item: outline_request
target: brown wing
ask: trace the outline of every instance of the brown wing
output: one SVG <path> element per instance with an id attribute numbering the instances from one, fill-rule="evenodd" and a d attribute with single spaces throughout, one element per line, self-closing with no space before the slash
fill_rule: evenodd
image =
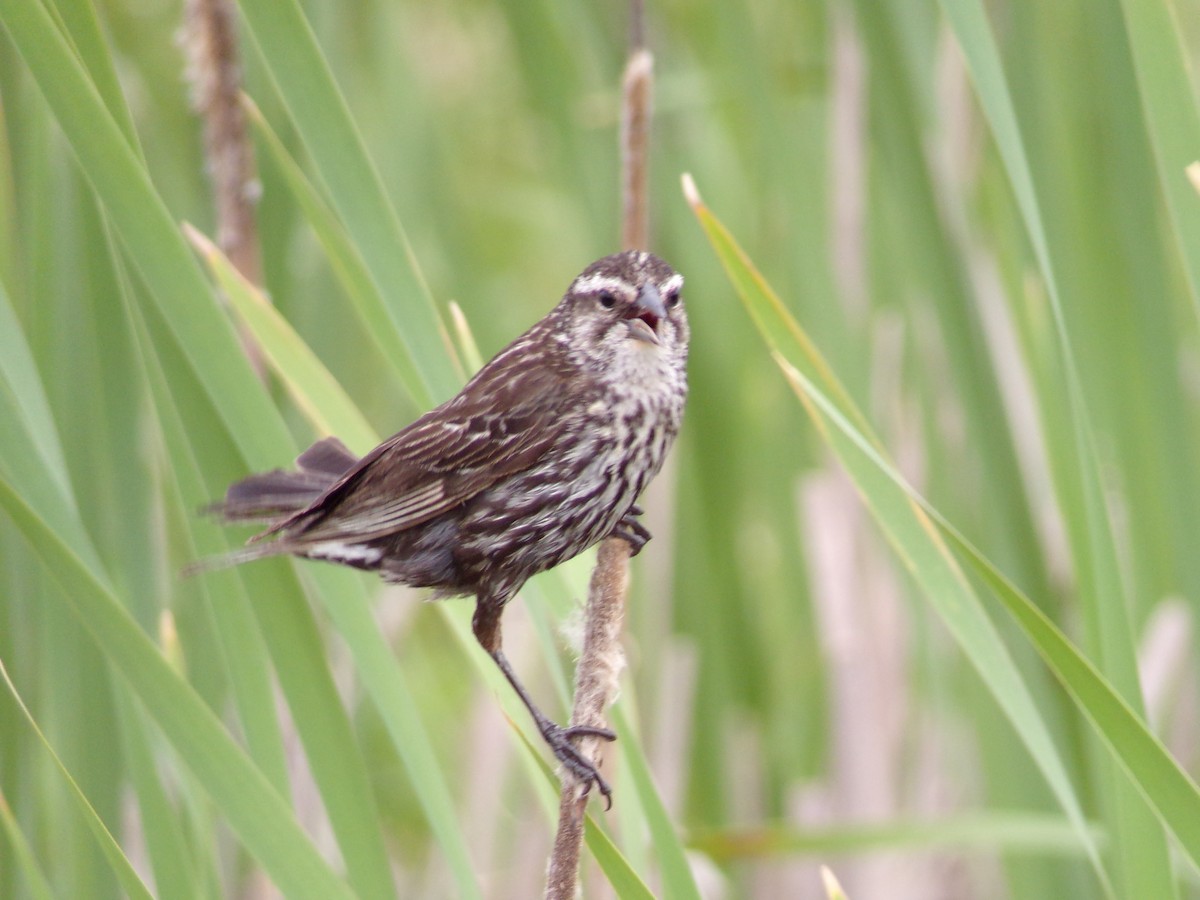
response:
<path id="1" fill-rule="evenodd" d="M 456 398 L 429 412 L 375 448 L 308 507 L 271 528 L 259 537 L 287 529 L 290 540 L 315 541 L 339 540 L 362 541 L 380 538 L 415 526 L 457 506 L 506 477 L 530 468 L 558 439 L 566 423 L 570 401 L 564 376 L 553 366 L 542 364 L 521 365 L 506 351 L 481 371 Z"/>

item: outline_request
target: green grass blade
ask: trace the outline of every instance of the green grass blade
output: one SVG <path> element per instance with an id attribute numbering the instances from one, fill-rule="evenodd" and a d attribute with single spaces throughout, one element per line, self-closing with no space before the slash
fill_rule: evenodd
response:
<path id="1" fill-rule="evenodd" d="M 4 286 L 0 283 L 0 379 L 7 388 L 4 402 L 12 403 L 14 419 L 21 422 L 22 427 L 8 431 L 6 438 L 11 441 L 20 436 L 28 436 L 28 446 L 0 453 L 0 458 L 19 462 L 31 458 L 41 461 L 44 482 L 31 478 L 31 487 L 36 490 L 41 482 L 60 499 L 64 508 L 63 527 L 76 514 L 70 503 L 70 489 L 64 452 L 55 427 L 47 398 L 28 344 Z M 13 478 L 21 477 L 15 472 Z"/>
<path id="2" fill-rule="evenodd" d="M 104 584 L 5 480 L 0 479 L 0 504 L 63 590 L 73 614 L 85 625 L 98 646 L 144 704 L 175 749 L 203 783 L 249 851 L 263 864 L 281 890 L 290 896 L 319 898 L 352 897 L 351 892 L 323 861 L 298 826 L 286 805 L 228 736 L 212 713 L 186 684 L 182 682 Z"/>
<path id="3" fill-rule="evenodd" d="M 60 124 L 78 160 L 144 280 L 167 325 L 250 466 L 265 469 L 277 464 L 292 440 L 236 345 L 230 323 L 215 308 L 202 274 L 145 171 L 43 6 L 0 1 L 0 17 Z M 349 724 L 333 686 L 310 611 L 292 593 L 256 607 L 286 695 L 294 707 L 309 708 L 312 716 L 296 715 L 301 732 L 353 882 L 375 894 L 387 894 L 393 882 L 381 836 L 368 811 L 374 809 L 366 773 Z"/>
<path id="4" fill-rule="evenodd" d="M 943 533 L 999 598 L 1085 714 L 1133 784 L 1175 836 L 1191 864 L 1200 873 L 1200 788 L 1176 761 L 1145 722 L 1095 666 L 1067 638 L 1046 615 L 947 522 L 933 514 Z"/>
<path id="5" fill-rule="evenodd" d="M 781 357 L 777 359 L 800 395 L 818 409 L 824 422 L 834 425 L 861 456 L 862 460 L 878 469 L 924 513 L 956 551 L 960 552 L 1003 604 L 1074 699 L 1136 788 L 1177 838 L 1194 866 L 1200 871 L 1200 789 L 1138 715 L 1093 664 L 1075 648 L 1049 618 L 904 481 L 902 477 L 851 424 L 811 380 Z"/>
<path id="6" fill-rule="evenodd" d="M 828 397 L 799 370 L 779 358 L 786 375 L 827 422 L 835 426 L 862 457 L 900 489 L 926 515 L 953 548 L 966 559 L 974 571 L 997 596 L 1090 721 L 1132 783 L 1176 837 L 1190 861 L 1200 872 L 1200 789 L 1115 688 L 1032 601 L 1012 585 L 1005 576 L 905 482 L 901 475 L 856 431 Z"/>
<path id="7" fill-rule="evenodd" d="M 932 819 L 914 819 L 824 828 L 799 828 L 784 824 L 750 828 L 702 832 L 692 836 L 688 845 L 704 852 L 721 864 L 757 858 L 784 857 L 799 854 L 822 857 L 911 849 L 942 850 L 957 848 L 1002 849 L 1024 855 L 1060 855 L 1066 857 L 1084 857 L 1086 851 L 1073 824 L 1058 815 L 1019 812 L 990 811 Z M 1095 840 L 1102 843 L 1103 837 L 1098 828 L 1092 828 Z"/>
<path id="8" fill-rule="evenodd" d="M 36 858 L 32 848 L 4 797 L 0 794 L 0 824 L 12 850 L 12 857 L 15 861 L 14 867 L 23 875 L 30 896 L 39 900 L 54 900 L 54 892 Z"/>
<path id="9" fill-rule="evenodd" d="M 862 457 L 854 442 L 840 430 L 831 426 L 803 390 L 796 393 L 852 479 L 901 559 L 922 588 L 1014 726 L 1068 818 L 1073 822 L 1102 882 L 1106 875 L 1072 784 L 1058 752 L 1016 666 L 977 597 L 927 519 L 896 484 Z M 847 430 L 878 456 L 879 444 L 817 350 L 718 219 L 701 202 L 691 186 L 689 200 L 700 223 L 746 307 L 769 346 L 805 379 L 805 384 L 820 383 Z"/>
<path id="10" fill-rule="evenodd" d="M 0 661 L 0 677 L 31 728 L 68 786 L 70 795 L 75 802 L 78 812 L 87 824 L 127 896 L 149 900 L 152 895 L 135 871 L 132 865 L 69 771 L 53 748 L 12 682 L 2 661 Z"/>
<path id="11" fill-rule="evenodd" d="M 1174 234 L 1185 268 L 1195 311 L 1200 315 L 1200 204 L 1185 174 L 1186 167 L 1200 159 L 1200 112 L 1185 53 L 1185 38 L 1173 17 L 1171 4 L 1121 0 L 1148 133 L 1155 155 L 1160 183 L 1174 227 Z"/>
<path id="12" fill-rule="evenodd" d="M 353 661 L 392 738 L 394 747 L 405 764 L 421 805 L 454 873 L 461 896 L 476 896 L 479 890 L 447 780 L 419 716 L 404 674 L 372 619 L 360 578 L 347 579 L 344 573 L 322 567 L 312 567 L 311 576 L 321 588 L 318 594 L 326 611 L 351 649 Z M 202 251 L 240 314 L 301 409 L 318 428 L 326 429 L 365 451 L 380 440 L 334 378 L 277 312 L 244 282 L 221 253 L 207 241 L 202 241 Z"/>
<path id="13" fill-rule="evenodd" d="M 654 895 L 606 833 L 589 814 L 585 823 L 585 841 L 595 860 L 600 867 L 617 897 L 623 900 L 650 900 Z"/>
<path id="14" fill-rule="evenodd" d="M 379 292 L 388 299 L 387 309 L 426 388 L 419 405 L 428 406 L 452 396 L 460 380 L 451 361 L 454 349 L 433 304 L 419 282 L 399 218 L 387 198 L 387 191 L 365 148 L 331 72 L 299 5 L 291 0 L 241 0 L 241 9 L 291 118 Z"/>
<path id="15" fill-rule="evenodd" d="M 127 314 L 136 334 L 139 360 L 148 384 L 166 458 L 170 460 L 168 478 L 173 481 L 174 497 L 170 497 L 184 540 L 183 557 L 190 561 L 228 549 L 224 538 L 196 520 L 193 507 L 182 499 L 214 496 L 214 490 L 205 480 L 204 458 L 209 468 L 219 468 L 235 455 L 223 433 L 218 417 L 205 402 L 204 392 L 166 340 L 153 341 L 139 307 L 126 295 Z M 268 651 L 242 580 L 230 571 L 209 579 L 192 579 L 180 583 L 175 610 L 191 601 L 190 590 L 200 591 L 216 634 L 216 641 L 249 753 L 268 780 L 283 797 L 290 792 L 283 735 L 280 728 Z M 190 437 L 183 420 L 185 414 L 191 427 Z"/>
<path id="16" fill-rule="evenodd" d="M 612 708 L 611 715 L 616 732 L 627 737 L 622 751 L 645 814 L 647 827 L 653 840 L 665 895 L 674 898 L 692 898 L 699 900 L 701 895 L 687 860 L 680 836 L 652 782 L 648 763 L 639 743 L 632 738 L 635 733 L 626 719 L 623 707 L 618 704 Z"/>
<path id="17" fill-rule="evenodd" d="M 940 5 L 954 30 L 1009 179 L 1046 288 L 1062 362 L 1062 380 L 1067 399 L 1067 447 L 1062 450 L 1056 489 L 1080 507 L 1065 515 L 1089 642 L 1101 669 L 1134 708 L 1140 710 L 1142 698 L 1123 579 L 1102 483 L 1091 414 L 1086 405 L 1072 338 L 1062 303 L 1055 246 L 1046 224 L 1043 205 L 997 45 L 984 4 L 978 0 L 944 0 Z M 1118 889 L 1132 896 L 1170 897 L 1175 894 L 1166 841 L 1149 810 L 1122 780 L 1101 770 L 1099 779 L 1106 823 L 1112 837 L 1111 854 L 1117 865 L 1115 878 Z"/>
<path id="18" fill-rule="evenodd" d="M 122 735 L 121 747 L 128 764 L 127 770 L 137 796 L 139 816 L 154 877 L 156 895 L 182 898 L 207 896 L 202 887 L 205 883 L 198 873 L 190 852 L 184 823 L 159 776 L 148 718 L 126 690 L 115 690 Z"/>
<path id="19" fill-rule="evenodd" d="M 443 768 L 422 722 L 408 681 L 370 613 L 360 577 L 328 567 L 315 567 L 309 576 L 318 584 L 324 608 L 351 650 L 352 658 L 365 689 L 378 709 L 395 747 L 405 765 L 434 836 L 455 878 L 458 895 L 467 898 L 481 896 L 478 880 L 471 864 L 471 855 Z M 347 596 L 347 584 L 357 585 L 357 591 Z"/>
<path id="20" fill-rule="evenodd" d="M 90 0 L 67 1 L 54 4 L 55 11 L 61 16 L 64 29 L 81 60 L 87 69 L 91 80 L 131 146 L 141 153 L 132 115 L 124 99 L 113 58 L 107 47 L 94 5 Z"/>
<path id="21" fill-rule="evenodd" d="M 903 33 L 910 8 L 902 1 L 879 4 L 871 0 L 858 0 L 856 17 L 872 62 L 869 91 L 875 98 L 877 124 L 872 130 L 872 150 L 886 171 L 880 191 L 895 195 L 894 203 L 904 210 L 904 247 L 911 246 L 912 260 L 905 260 L 916 272 L 919 296 L 927 293 L 943 334 L 950 338 L 941 342 L 967 424 L 970 455 L 979 457 L 980 470 L 977 505 L 988 510 L 985 521 L 978 523 L 989 547 L 1004 554 L 1004 561 L 1016 565 L 1022 582 L 1039 591 L 1049 583 L 1026 491 L 1012 489 L 1023 481 L 1015 451 L 1011 424 L 1005 412 L 996 369 L 989 353 L 981 311 L 974 300 L 969 269 L 950 226 L 946 203 L 939 202 L 937 170 L 931 161 L 921 106 L 921 61 L 905 58 Z"/>
<path id="22" fill-rule="evenodd" d="M 777 359 L 824 434 L 855 477 L 870 467 L 903 496 L 924 523 L 920 529 L 932 537 L 934 527 L 963 556 L 1003 603 L 1093 724 L 1133 783 L 1175 835 L 1193 864 L 1200 868 L 1200 790 L 1103 675 L 1062 634 L 1038 607 L 1020 592 L 909 486 L 869 438 L 861 433 L 833 399 L 778 350 Z M 732 264 L 748 266 L 737 247 L 707 210 L 700 206 L 696 213 Z M 745 297 L 746 302 L 761 313 L 768 308 L 766 297 Z"/>
<path id="23" fill-rule="evenodd" d="M 290 373 L 284 382 L 299 408 L 323 435 L 336 434 L 353 450 L 364 454 L 378 443 L 378 436 L 346 393 L 273 305 L 240 274 L 224 254 L 208 239 L 189 225 L 185 225 L 185 232 L 204 260 L 238 316 L 255 337 L 275 370 Z"/>
<path id="24" fill-rule="evenodd" d="M 418 406 L 428 405 L 428 394 L 383 296 L 376 287 L 361 255 L 324 199 L 309 181 L 257 107 L 248 98 L 245 102 L 248 117 L 283 176 L 292 196 L 313 229 L 363 326 L 363 330 L 378 347 L 384 360 L 394 371 L 399 382 Z"/>
<path id="25" fill-rule="evenodd" d="M 291 441 L 263 391 L 246 388 L 256 383 L 252 370 L 238 349 L 230 323 L 212 305 L 210 291 L 199 266 L 142 165 L 42 5 L 0 0 L 0 20 L 28 67 L 125 247 L 133 250 L 132 258 L 173 332 L 251 464 L 266 468 L 275 462 L 279 448 Z M 221 402 L 229 397 L 239 397 L 239 403 Z"/>

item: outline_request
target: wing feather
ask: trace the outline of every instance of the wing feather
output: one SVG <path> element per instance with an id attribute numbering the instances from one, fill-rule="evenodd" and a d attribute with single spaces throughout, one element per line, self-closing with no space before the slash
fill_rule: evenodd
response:
<path id="1" fill-rule="evenodd" d="M 483 368 L 456 398 L 429 412 L 368 453 L 308 507 L 261 533 L 260 538 L 285 530 L 289 541 L 363 541 L 381 538 L 416 526 L 464 503 L 502 479 L 531 467 L 559 440 L 570 419 L 572 396 L 578 397 L 578 384 L 572 393 L 566 390 L 567 374 L 561 366 L 512 361 L 523 354 L 505 352 Z"/>

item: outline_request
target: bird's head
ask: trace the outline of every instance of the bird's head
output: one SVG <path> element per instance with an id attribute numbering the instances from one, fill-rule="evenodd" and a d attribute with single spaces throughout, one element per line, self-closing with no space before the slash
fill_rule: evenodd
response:
<path id="1" fill-rule="evenodd" d="M 682 370 L 686 362 L 689 331 L 682 297 L 683 277 L 661 259 L 645 251 L 627 251 L 602 258 L 589 266 L 572 282 L 557 311 L 561 313 L 559 324 L 571 354 L 582 362 L 633 376 L 671 369 Z"/>

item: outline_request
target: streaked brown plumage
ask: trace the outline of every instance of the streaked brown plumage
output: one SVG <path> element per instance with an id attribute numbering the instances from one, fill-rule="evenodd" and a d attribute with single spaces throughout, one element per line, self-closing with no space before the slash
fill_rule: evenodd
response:
<path id="1" fill-rule="evenodd" d="M 379 571 L 386 580 L 435 590 L 438 596 L 475 594 L 474 633 L 517 690 L 558 759 L 579 778 L 609 797 L 610 789 L 592 764 L 579 755 L 569 737 L 596 730 L 562 729 L 542 714 L 521 686 L 502 652 L 499 620 L 504 607 L 529 577 L 572 557 L 611 534 L 627 538 L 636 553 L 650 536 L 637 520 L 636 499 L 660 467 L 680 425 L 687 388 L 685 370 L 689 332 L 681 297 L 682 277 L 652 254 L 631 251 L 602 258 L 584 270 L 551 312 L 484 366 L 456 397 L 423 416 L 358 460 L 334 437 L 320 441 L 298 458 L 295 472 L 275 471 L 250 477 L 232 486 L 215 510 L 228 521 L 267 521 L 271 526 L 219 562 L 234 564 L 270 555 L 289 554 Z"/>

